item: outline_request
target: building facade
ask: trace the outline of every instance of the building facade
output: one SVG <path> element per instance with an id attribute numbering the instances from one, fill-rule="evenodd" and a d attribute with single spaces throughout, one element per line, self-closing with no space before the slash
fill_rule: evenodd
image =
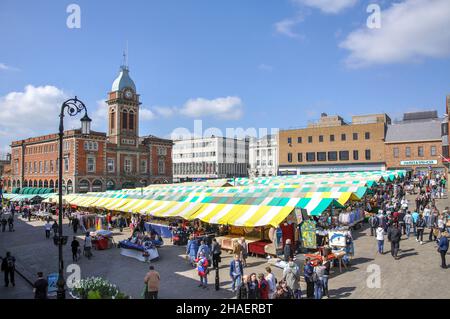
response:
<path id="1" fill-rule="evenodd" d="M 392 120 L 385 114 L 379 114 L 359 116 L 354 116 L 351 123 L 347 123 L 339 116 L 329 116 L 323 112 L 318 122 L 309 124 L 307 128 L 298 129 L 280 130 L 278 139 L 279 151 L 279 175 L 292 175 L 308 173 L 380 170 L 386 169 L 384 140 L 387 128 Z"/>
<path id="2" fill-rule="evenodd" d="M 119 75 L 113 83 L 111 91 L 108 95 L 108 133 L 90 131 L 89 135 L 83 135 L 80 130 L 69 130 L 64 133 L 63 156 L 63 175 L 62 184 L 65 193 L 73 193 L 98 192 L 108 190 L 139 187 L 155 183 L 172 183 L 172 141 L 151 136 L 145 137 L 139 137 L 139 110 L 140 102 L 135 85 L 129 74 L 128 66 L 122 66 Z M 17 141 L 13 141 L 11 145 L 11 156 L 10 173 L 3 177 L 6 190 L 10 191 L 14 188 L 31 187 L 45 187 L 57 189 L 59 182 L 58 177 L 59 159 L 59 148 L 58 133 Z"/>
<path id="3" fill-rule="evenodd" d="M 249 175 L 250 177 L 267 176 L 276 176 L 278 173 L 278 135 L 268 135 L 261 138 L 251 138 L 249 145 L 249 166 L 250 164 Z"/>
<path id="4" fill-rule="evenodd" d="M 173 152 L 173 172 L 175 181 L 182 181 L 196 179 L 207 179 L 222 178 L 243 177 L 248 176 L 249 148 L 249 139 L 241 140 L 237 139 L 212 136 L 208 138 L 195 138 L 191 139 L 174 141 Z"/>
<path id="5" fill-rule="evenodd" d="M 402 121 L 398 123 L 388 126 L 386 137 L 386 164 L 389 169 L 405 169 L 417 173 L 427 174 L 430 170 L 442 174 L 446 171 L 443 163 L 441 154 L 443 146 L 442 129 L 442 119 L 438 118 L 437 110 L 424 112 L 405 113 Z"/>

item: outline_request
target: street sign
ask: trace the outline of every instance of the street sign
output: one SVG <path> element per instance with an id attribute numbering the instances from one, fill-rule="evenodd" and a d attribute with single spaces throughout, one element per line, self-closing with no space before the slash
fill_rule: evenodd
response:
<path id="1" fill-rule="evenodd" d="M 48 286 L 48 295 L 49 297 L 53 297 L 57 295 L 57 289 L 58 273 L 52 273 L 47 276 Z"/>

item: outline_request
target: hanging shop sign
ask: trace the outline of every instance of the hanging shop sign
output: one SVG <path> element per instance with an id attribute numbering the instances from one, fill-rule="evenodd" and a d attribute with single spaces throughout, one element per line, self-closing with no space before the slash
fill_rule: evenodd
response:
<path id="1" fill-rule="evenodd" d="M 345 232 L 337 231 L 329 231 L 328 236 L 329 234 L 329 245 L 333 247 L 346 247 L 346 236 Z"/>
<path id="2" fill-rule="evenodd" d="M 438 161 L 436 160 L 413 160 L 411 161 L 402 161 L 401 160 L 400 165 L 405 166 L 409 166 L 426 165 L 437 165 L 438 163 Z"/>
<path id="3" fill-rule="evenodd" d="M 303 246 L 304 248 L 315 249 L 317 248 L 316 226 L 316 223 L 312 220 L 307 220 L 309 221 L 304 221 L 301 226 L 301 233 Z"/>

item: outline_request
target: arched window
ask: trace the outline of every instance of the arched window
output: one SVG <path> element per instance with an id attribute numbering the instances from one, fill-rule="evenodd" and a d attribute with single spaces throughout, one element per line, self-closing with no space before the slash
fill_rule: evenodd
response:
<path id="1" fill-rule="evenodd" d="M 16 186 L 16 181 L 14 180 L 12 184 L 13 188 L 17 187 Z"/>
<path id="2" fill-rule="evenodd" d="M 134 126 L 135 115 L 133 111 L 130 111 L 129 116 L 129 124 L 128 128 L 131 130 L 134 130 L 135 124 Z"/>
<path id="3" fill-rule="evenodd" d="M 50 180 L 49 187 L 49 188 L 54 189 L 55 189 L 55 185 L 53 180 Z"/>
<path id="4" fill-rule="evenodd" d="M 115 182 L 111 180 L 109 180 L 106 185 L 108 191 L 109 190 L 115 190 Z"/>
<path id="5" fill-rule="evenodd" d="M 40 180 L 38 186 L 40 188 L 44 187 L 43 186 L 43 182 L 44 181 Z"/>
<path id="6" fill-rule="evenodd" d="M 21 183 L 20 180 L 17 180 L 16 186 L 20 188 L 21 187 Z"/>
<path id="7" fill-rule="evenodd" d="M 73 189 L 73 184 L 72 180 L 68 180 L 67 185 L 67 194 L 73 193 L 74 192 Z"/>
<path id="8" fill-rule="evenodd" d="M 86 193 L 90 191 L 90 184 L 88 180 L 81 180 L 78 184 L 78 186 L 79 192 L 84 193 Z"/>
<path id="9" fill-rule="evenodd" d="M 38 183 L 37 180 L 34 180 L 33 185 L 34 188 L 37 188 L 38 187 Z"/>
<path id="10" fill-rule="evenodd" d="M 44 188 L 48 188 L 48 182 L 46 179 L 44 182 Z"/>
<path id="11" fill-rule="evenodd" d="M 24 187 L 28 187 L 28 182 L 26 179 L 24 182 Z"/>
<path id="12" fill-rule="evenodd" d="M 122 129 L 127 129 L 128 127 L 128 114 L 127 110 L 123 110 L 122 115 Z"/>
<path id="13" fill-rule="evenodd" d="M 110 130 L 113 131 L 111 130 L 115 129 L 115 112 L 111 112 L 110 117 Z"/>
<path id="14" fill-rule="evenodd" d="M 92 191 L 95 192 L 101 192 L 103 187 L 103 183 L 99 180 L 95 180 L 92 185 Z"/>

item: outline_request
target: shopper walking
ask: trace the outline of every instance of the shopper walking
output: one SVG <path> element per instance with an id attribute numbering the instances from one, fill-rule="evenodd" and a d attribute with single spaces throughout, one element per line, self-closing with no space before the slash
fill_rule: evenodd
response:
<path id="1" fill-rule="evenodd" d="M 8 219 L 8 222 L 9 232 L 13 232 L 14 230 L 14 218 L 13 214 L 11 214 Z"/>
<path id="2" fill-rule="evenodd" d="M 417 235 L 416 240 L 418 243 L 420 238 L 420 243 L 422 246 L 423 242 L 423 238 L 424 230 L 426 226 L 426 222 L 422 215 L 419 215 L 418 219 L 416 223 Z"/>
<path id="3" fill-rule="evenodd" d="M 154 268 L 154 266 L 149 266 L 149 271 L 146 275 L 144 279 L 144 283 L 146 284 L 145 299 L 158 299 L 158 294 L 160 286 L 160 275 Z"/>
<path id="4" fill-rule="evenodd" d="M 323 288 L 323 295 L 329 298 L 328 282 L 330 274 L 331 262 L 332 261 L 328 260 L 327 256 L 323 256 L 322 264 L 323 270 L 322 284 Z"/>
<path id="5" fill-rule="evenodd" d="M 369 224 L 370 228 L 371 236 L 374 236 L 374 234 L 379 225 L 379 221 L 378 217 L 374 214 L 371 214 L 371 217 L 369 219 Z"/>
<path id="6" fill-rule="evenodd" d="M 272 272 L 271 267 L 267 267 L 265 268 L 266 272 L 266 276 L 265 277 L 268 283 L 269 287 L 269 298 L 272 300 L 276 291 L 277 280 L 276 279 Z"/>
<path id="7" fill-rule="evenodd" d="M 399 259 L 398 254 L 398 252 L 400 247 L 401 235 L 402 237 L 401 230 L 394 224 L 389 228 L 388 235 L 388 239 L 391 243 L 391 255 L 397 260 Z"/>
<path id="8" fill-rule="evenodd" d="M 195 259 L 197 258 L 198 248 L 199 250 L 198 240 L 193 237 L 195 236 L 191 235 L 190 236 L 187 244 L 186 251 L 186 255 L 188 255 L 189 261 L 190 263 L 194 268 L 195 264 Z"/>
<path id="9" fill-rule="evenodd" d="M 48 282 L 44 277 L 42 272 L 38 272 L 37 274 L 38 278 L 33 285 L 34 299 L 48 299 Z"/>
<path id="10" fill-rule="evenodd" d="M 238 299 L 249 299 L 248 296 L 248 277 L 249 276 L 245 275 L 243 276 L 242 277 L 242 281 L 237 288 L 237 292 L 236 297 Z"/>
<path id="11" fill-rule="evenodd" d="M 283 271 L 283 275 L 282 280 L 286 281 L 287 285 L 292 291 L 295 297 L 295 299 L 300 299 L 301 295 L 300 284 L 300 272 L 299 268 L 294 262 L 292 258 L 293 257 L 290 257 L 287 265 L 286 266 Z"/>
<path id="12" fill-rule="evenodd" d="M 241 259 L 243 266 L 243 267 L 247 267 L 247 263 L 246 262 L 248 255 L 248 244 L 245 239 L 246 238 L 242 237 L 241 238 L 239 243 L 241 247 Z"/>
<path id="13" fill-rule="evenodd" d="M 441 268 L 447 269 L 446 259 L 446 255 L 448 251 L 449 247 L 448 233 L 444 232 L 441 232 L 438 246 L 438 252 L 440 253 L 441 257 Z"/>
<path id="14" fill-rule="evenodd" d="M 323 286 L 322 286 L 324 270 L 320 262 L 316 267 L 314 267 L 313 279 L 314 285 L 314 299 L 322 299 L 323 295 Z"/>
<path id="15" fill-rule="evenodd" d="M 44 227 L 45 229 L 45 235 L 48 240 L 50 237 L 50 235 L 52 227 L 51 223 L 47 220 L 47 221 Z"/>
<path id="16" fill-rule="evenodd" d="M 57 236 L 58 234 L 59 227 L 57 222 L 55 220 L 52 226 L 52 228 L 54 236 Z"/>
<path id="17" fill-rule="evenodd" d="M 285 243 L 284 250 L 284 260 L 287 264 L 291 258 L 292 260 L 294 256 L 294 251 L 292 245 L 291 239 L 287 239 Z"/>
<path id="18" fill-rule="evenodd" d="M 438 215 L 437 211 L 434 211 L 430 218 L 429 229 L 430 227 L 429 239 L 430 243 L 431 241 L 435 241 L 437 240 L 437 236 L 438 222 Z"/>
<path id="19" fill-rule="evenodd" d="M 8 287 L 10 282 L 14 288 L 15 286 L 15 280 L 14 276 L 15 268 L 15 264 L 16 260 L 14 256 L 12 256 L 10 252 L 6 252 L 6 256 L 3 260 L 1 265 L 1 269 L 4 273 L 4 279 L 5 287 Z"/>
<path id="20" fill-rule="evenodd" d="M 311 300 L 314 296 L 314 281 L 313 276 L 314 272 L 314 268 L 309 258 L 305 258 L 304 271 L 304 278 L 307 285 L 307 298 Z"/>
<path id="21" fill-rule="evenodd" d="M 84 248 L 84 252 L 87 258 L 90 260 L 91 257 L 93 256 L 92 251 L 92 239 L 89 232 L 87 232 L 85 237 Z"/>
<path id="22" fill-rule="evenodd" d="M 5 214 L 3 214 L 1 220 L 2 232 L 5 232 L 6 231 L 6 227 L 8 223 L 7 219 L 6 218 Z"/>
<path id="23" fill-rule="evenodd" d="M 221 245 L 217 242 L 216 238 L 213 238 L 211 247 L 212 259 L 212 263 L 214 268 L 217 269 L 219 268 L 219 264 L 221 261 Z"/>
<path id="24" fill-rule="evenodd" d="M 269 294 L 270 292 L 269 285 L 266 279 L 265 278 L 263 273 L 259 273 L 257 277 L 258 279 L 258 288 L 260 292 L 260 299 L 269 299 Z"/>
<path id="25" fill-rule="evenodd" d="M 77 262 L 78 260 L 79 250 L 80 244 L 76 237 L 74 235 L 73 240 L 71 243 L 71 247 L 72 255 L 73 262 Z"/>
<path id="26" fill-rule="evenodd" d="M 232 281 L 232 292 L 234 293 L 236 290 L 236 288 L 240 287 L 241 281 L 244 274 L 243 266 L 239 255 L 235 255 L 234 260 L 231 261 L 230 266 L 230 277 Z"/>
<path id="27" fill-rule="evenodd" d="M 417 222 L 419 218 L 420 214 L 419 215 L 418 211 L 415 211 L 411 214 L 413 222 L 413 226 L 414 236 L 417 236 Z"/>
<path id="28" fill-rule="evenodd" d="M 199 287 L 202 287 L 203 289 L 207 289 L 208 282 L 207 278 L 208 272 L 208 268 L 209 264 L 207 259 L 202 251 L 199 251 L 199 256 L 196 260 L 197 266 L 197 271 L 200 278 L 200 282 Z"/>
<path id="29" fill-rule="evenodd" d="M 379 226 L 376 231 L 376 237 L 378 250 L 377 250 L 379 254 L 384 254 L 384 233 L 385 235 L 384 229 L 380 226 Z"/>
<path id="30" fill-rule="evenodd" d="M 76 234 L 77 234 L 78 229 L 79 225 L 79 221 L 77 217 L 75 216 L 73 216 L 72 219 L 72 223 L 73 233 Z"/>
<path id="31" fill-rule="evenodd" d="M 248 288 L 248 299 L 261 299 L 261 292 L 259 288 L 259 284 L 258 282 L 256 273 L 252 273 L 249 277 Z"/>
<path id="32" fill-rule="evenodd" d="M 200 254 L 201 252 L 205 258 L 209 261 L 210 259 L 210 249 L 208 245 L 206 245 L 204 240 L 203 239 L 200 243 L 200 245 L 197 254 L 197 258 L 199 258 Z"/>
<path id="33" fill-rule="evenodd" d="M 405 227 L 406 235 L 406 236 L 408 240 L 411 232 L 411 227 L 413 226 L 413 222 L 412 218 L 411 213 L 412 212 L 408 211 L 404 218 Z"/>

